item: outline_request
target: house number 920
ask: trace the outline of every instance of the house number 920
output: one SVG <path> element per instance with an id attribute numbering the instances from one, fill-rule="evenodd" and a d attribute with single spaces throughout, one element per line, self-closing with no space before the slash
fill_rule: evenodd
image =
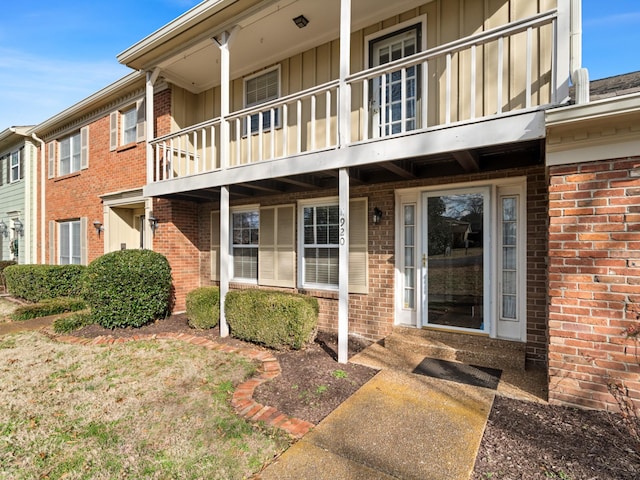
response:
<path id="1" fill-rule="evenodd" d="M 345 229 L 346 221 L 346 217 L 342 211 L 341 213 L 339 222 L 340 226 L 339 235 L 339 239 L 340 245 L 345 245 L 346 241 L 346 227 Z"/>

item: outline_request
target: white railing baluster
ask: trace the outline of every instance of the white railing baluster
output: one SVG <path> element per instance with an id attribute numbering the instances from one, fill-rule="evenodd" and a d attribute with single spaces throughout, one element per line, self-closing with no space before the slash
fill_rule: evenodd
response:
<path id="1" fill-rule="evenodd" d="M 288 140 L 289 125 L 288 112 L 288 105 L 286 102 L 282 107 L 282 124 L 283 146 L 283 156 L 287 156 L 289 151 Z"/>
<path id="2" fill-rule="evenodd" d="M 234 139 L 236 143 L 236 155 L 234 165 L 238 165 L 241 161 L 242 135 L 242 122 L 241 118 L 236 118 L 235 123 L 236 126 L 235 131 Z"/>
<path id="3" fill-rule="evenodd" d="M 331 102 L 332 100 L 331 95 L 331 91 L 329 89 L 325 94 L 326 109 L 325 112 L 325 148 L 329 148 L 330 144 L 331 134 L 331 127 L 330 129 L 331 121 Z"/>
<path id="4" fill-rule="evenodd" d="M 362 83 L 362 91 L 363 93 L 362 98 L 363 112 L 362 125 L 362 140 L 369 140 L 369 127 L 370 109 L 369 86 L 369 80 L 365 79 Z"/>
<path id="5" fill-rule="evenodd" d="M 532 47 L 533 49 L 532 40 L 532 29 L 530 26 L 527 30 L 527 43 L 526 50 L 527 48 L 526 61 L 526 108 L 530 108 L 532 103 Z"/>
<path id="6" fill-rule="evenodd" d="M 451 66 L 451 60 L 452 58 L 451 53 L 447 53 L 446 58 L 446 63 L 445 70 L 446 68 L 445 76 L 446 80 L 445 91 L 445 124 L 451 123 L 451 101 L 452 97 L 451 86 L 452 77 Z"/>
<path id="7" fill-rule="evenodd" d="M 504 61 L 503 57 L 504 51 L 504 37 L 501 36 L 498 40 L 498 44 L 497 81 L 497 113 L 501 115 L 503 108 L 503 67 Z"/>
<path id="8" fill-rule="evenodd" d="M 313 151 L 316 149 L 316 118 L 317 120 L 316 111 L 316 107 L 317 99 L 315 95 L 312 95 L 310 101 L 311 101 L 310 122 L 310 133 L 311 139 L 310 146 L 310 150 Z"/>
<path id="9" fill-rule="evenodd" d="M 401 71 L 401 116 L 400 114 L 401 120 L 401 133 L 405 133 L 406 131 L 407 112 L 406 105 L 407 96 L 406 79 L 406 68 L 402 68 Z"/>
<path id="10" fill-rule="evenodd" d="M 203 127 L 202 131 L 201 162 L 200 161 L 201 168 L 202 169 L 197 172 L 200 173 L 207 171 L 207 129 Z"/>
<path id="11" fill-rule="evenodd" d="M 476 74 L 476 45 L 474 44 L 471 48 L 471 67 L 470 72 L 471 76 L 470 87 L 471 88 L 470 95 L 470 119 L 475 119 L 476 113 L 476 81 L 477 83 Z"/>
<path id="12" fill-rule="evenodd" d="M 302 100 L 298 98 L 297 103 L 297 115 L 296 124 L 297 136 L 296 153 L 301 153 L 302 149 Z"/>
<path id="13" fill-rule="evenodd" d="M 275 127 L 276 121 L 275 108 L 271 108 L 270 111 L 271 120 L 270 124 L 271 146 L 270 159 L 274 159 L 276 150 L 276 132 Z"/>
<path id="14" fill-rule="evenodd" d="M 258 115 L 258 160 L 259 162 L 263 160 L 263 149 L 264 137 L 263 112 L 261 111 Z"/>
<path id="15" fill-rule="evenodd" d="M 253 163 L 253 134 L 251 130 L 251 115 L 248 115 L 245 120 L 247 125 L 246 129 L 247 153 L 246 162 Z M 239 161 L 238 164 L 244 164 L 244 161 Z"/>

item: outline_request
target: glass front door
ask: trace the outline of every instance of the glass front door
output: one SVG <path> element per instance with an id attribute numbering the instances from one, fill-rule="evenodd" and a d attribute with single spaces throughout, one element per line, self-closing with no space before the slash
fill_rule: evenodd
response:
<path id="1" fill-rule="evenodd" d="M 480 331 L 487 331 L 488 267 L 487 239 L 488 235 L 487 220 L 489 191 L 485 189 L 426 193 L 424 197 L 423 212 L 425 222 L 422 262 L 424 292 L 423 297 L 423 325 L 431 325 Z"/>

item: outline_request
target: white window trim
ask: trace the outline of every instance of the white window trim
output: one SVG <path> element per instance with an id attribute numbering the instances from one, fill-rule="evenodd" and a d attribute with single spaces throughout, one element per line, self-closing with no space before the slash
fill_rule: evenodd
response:
<path id="1" fill-rule="evenodd" d="M 10 172 L 9 179 L 9 183 L 13 183 L 18 182 L 21 178 L 21 157 L 25 152 L 21 149 L 13 152 L 9 155 L 9 166 L 10 164 L 9 171 Z M 13 165 L 14 155 L 17 159 L 17 163 L 15 167 L 17 174 L 16 178 L 14 178 L 14 163 Z"/>
<path id="2" fill-rule="evenodd" d="M 246 109 L 259 106 L 276 100 L 282 97 L 282 77 L 280 64 L 267 68 L 247 76 L 243 78 L 243 107 Z M 247 83 L 251 80 L 261 76 L 268 74 L 276 70 L 278 82 L 277 89 L 277 94 L 275 98 L 253 103 L 247 103 Z M 242 126 L 243 137 L 249 134 L 256 135 L 260 133 L 260 129 L 251 130 L 250 125 L 252 114 L 242 121 L 243 128 Z M 279 107 L 274 109 L 276 118 L 275 124 L 274 124 L 268 128 L 262 128 L 263 133 L 273 129 L 281 128 L 282 122 L 280 109 Z"/>
<path id="3" fill-rule="evenodd" d="M 257 256 L 256 275 L 256 279 L 251 279 L 243 277 L 239 277 L 235 276 L 234 261 L 233 224 L 233 215 L 241 213 L 256 212 L 258 215 L 258 219 L 260 215 L 260 207 L 259 203 L 254 205 L 247 205 L 230 208 L 229 215 L 229 250 L 231 259 L 230 264 L 233 271 L 231 276 L 230 281 L 238 283 L 243 283 L 257 285 L 258 283 L 259 261 L 259 242 L 255 245 L 248 245 L 244 247 L 237 247 L 240 248 L 254 248 L 255 246 Z M 260 238 L 260 224 L 258 220 L 258 239 Z"/>
<path id="4" fill-rule="evenodd" d="M 308 283 L 304 282 L 305 276 L 305 271 L 304 267 L 305 263 L 304 223 L 304 208 L 308 207 L 339 206 L 339 197 L 333 196 L 331 197 L 324 197 L 298 201 L 297 216 L 298 214 L 298 285 L 302 288 L 312 290 L 339 291 L 339 285 Z"/>

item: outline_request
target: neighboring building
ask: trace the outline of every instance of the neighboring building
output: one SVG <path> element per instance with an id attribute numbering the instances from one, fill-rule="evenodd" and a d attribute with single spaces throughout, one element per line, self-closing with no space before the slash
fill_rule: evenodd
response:
<path id="1" fill-rule="evenodd" d="M 44 143 L 43 160 L 40 170 L 42 180 L 38 186 L 40 198 L 44 199 L 39 219 L 41 224 L 40 263 L 59 264 L 86 264 L 104 253 L 125 248 L 152 248 L 152 232 L 147 219 L 151 211 L 151 202 L 142 192 L 146 179 L 145 77 L 136 71 L 31 129 L 30 133 L 36 134 Z"/>
<path id="2" fill-rule="evenodd" d="M 37 206 L 36 185 L 37 141 L 26 133 L 30 127 L 12 127 L 0 132 L 0 260 L 6 261 L 11 260 L 21 263 L 34 263 L 36 251 L 36 236 L 37 232 L 36 219 Z"/>
<path id="3" fill-rule="evenodd" d="M 339 331 L 339 360 L 346 361 L 346 331 L 377 341 L 398 325 L 451 331 L 526 344 L 527 360 L 544 365 L 548 357 L 547 300 L 548 194 L 545 161 L 545 110 L 568 102 L 571 58 L 571 7 L 570 0 L 420 1 L 353 0 L 274 2 L 221 0 L 204 2 L 120 54 L 120 63 L 147 73 L 147 101 L 151 103 L 160 85 L 171 116 L 151 135 L 144 196 L 153 198 L 153 211 L 159 222 L 153 248 L 168 257 L 173 269 L 177 309 L 183 309 L 186 292 L 199 285 L 220 284 L 222 300 L 230 288 L 275 288 L 311 294 L 321 301 L 320 328 Z M 451 255 L 443 260 L 443 232 L 452 221 L 477 225 L 466 234 L 472 246 L 450 245 Z M 227 328 L 222 310 L 222 333 Z"/>

